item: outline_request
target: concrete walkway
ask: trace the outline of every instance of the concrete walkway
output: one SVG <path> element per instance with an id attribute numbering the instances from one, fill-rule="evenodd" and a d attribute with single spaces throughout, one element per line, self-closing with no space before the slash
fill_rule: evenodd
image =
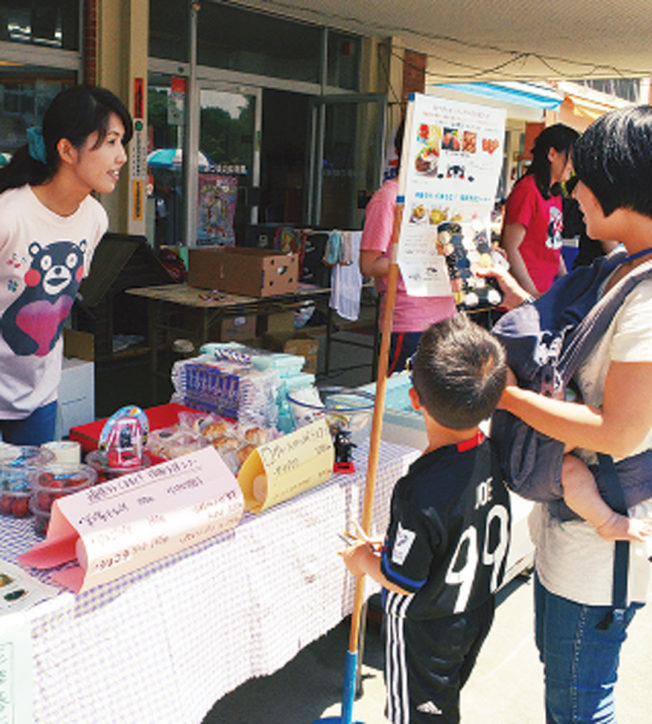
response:
<path id="1" fill-rule="evenodd" d="M 468 724 L 544 724 L 542 673 L 533 642 L 532 580 L 519 578 L 509 584 L 501 593 L 494 625 L 481 653 L 476 667 L 462 694 L 462 721 Z M 249 681 L 218 702 L 203 724 L 309 724 L 322 717 L 340 715 L 343 673 L 349 626 L 348 618 L 327 635 L 307 647 L 281 670 L 272 676 Z M 620 680 L 617 686 L 618 719 L 621 724 L 635 724 L 651 721 L 650 686 L 652 667 L 649 656 L 652 649 L 652 607 L 648 606 L 638 613 L 630 628 L 629 639 L 623 649 Z M 382 642 L 378 625 L 368 624 L 363 669 L 363 691 L 354 708 L 354 720 L 368 724 L 383 724 L 384 691 Z"/>

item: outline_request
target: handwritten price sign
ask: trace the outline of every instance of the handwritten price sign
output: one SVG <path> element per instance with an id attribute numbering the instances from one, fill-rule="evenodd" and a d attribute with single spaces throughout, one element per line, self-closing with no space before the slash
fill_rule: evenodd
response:
<path id="1" fill-rule="evenodd" d="M 328 480 L 332 476 L 334 457 L 334 451 L 331 435 L 325 420 L 321 419 L 294 432 L 257 448 L 245 462 L 238 476 L 238 481 L 244 495 L 246 509 L 255 512 L 260 512 L 278 503 L 293 497 Z"/>
<path id="2" fill-rule="evenodd" d="M 79 566 L 52 573 L 52 579 L 78 593 L 108 581 L 230 529 L 238 524 L 244 508 L 243 497 L 236 479 L 214 449 L 210 446 L 194 453 L 99 485 L 55 502 L 46 540 L 21 557 L 21 562 L 40 568 L 49 568 L 75 558 Z"/>

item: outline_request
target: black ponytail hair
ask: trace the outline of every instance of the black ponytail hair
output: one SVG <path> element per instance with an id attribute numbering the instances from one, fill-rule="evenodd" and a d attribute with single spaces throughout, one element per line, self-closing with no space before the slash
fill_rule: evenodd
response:
<path id="1" fill-rule="evenodd" d="M 551 177 L 548 156 L 550 148 L 554 148 L 557 152 L 564 153 L 569 157 L 573 146 L 580 134 L 572 128 L 562 123 L 558 123 L 545 128 L 537 137 L 532 152 L 532 162 L 526 173 L 534 175 L 535 183 L 545 200 L 551 196 L 550 186 Z"/>
<path id="2" fill-rule="evenodd" d="M 107 133 L 110 114 L 115 113 L 123 123 L 125 133 L 122 143 L 126 146 L 133 134 L 133 126 L 131 116 L 122 102 L 110 91 L 101 87 L 75 86 L 62 91 L 54 98 L 43 117 L 42 131 L 45 148 L 45 162 L 39 161 L 30 156 L 27 144 L 15 152 L 9 164 L 0 170 L 0 192 L 25 185 L 39 186 L 53 178 L 59 168 L 60 158 L 57 149 L 58 142 L 64 137 L 76 148 L 81 149 L 90 135 L 97 131 L 98 137 L 95 148 L 102 143 Z"/>

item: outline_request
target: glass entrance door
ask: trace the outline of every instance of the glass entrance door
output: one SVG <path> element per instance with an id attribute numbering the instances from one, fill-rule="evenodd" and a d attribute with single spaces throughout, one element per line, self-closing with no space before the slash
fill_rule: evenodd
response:
<path id="1" fill-rule="evenodd" d="M 258 194 L 260 171 L 261 89 L 224 84 L 201 85 L 200 90 L 199 181 L 197 244 L 235 244 L 235 239 L 243 238 L 247 224 L 258 222 Z"/>
<path id="2" fill-rule="evenodd" d="M 259 186 L 260 166 L 261 90 L 203 79 L 199 87 L 199 127 L 197 155 L 198 197 L 196 208 L 185 209 L 189 202 L 184 193 L 183 169 L 184 163 L 183 151 L 186 128 L 186 79 L 159 74 L 150 76 L 148 94 L 149 134 L 147 236 L 154 247 L 188 244 L 184 236 L 184 220 L 187 214 L 196 214 L 197 237 L 190 244 L 233 244 L 248 224 L 258 220 L 257 190 Z"/>
<path id="3" fill-rule="evenodd" d="M 311 124 L 309 162 L 307 173 L 308 190 L 306 216 L 308 224 L 326 228 L 357 229 L 362 227 L 365 201 L 380 183 L 386 108 L 386 96 L 373 94 L 340 96 L 323 96 L 312 100 L 310 112 Z"/>

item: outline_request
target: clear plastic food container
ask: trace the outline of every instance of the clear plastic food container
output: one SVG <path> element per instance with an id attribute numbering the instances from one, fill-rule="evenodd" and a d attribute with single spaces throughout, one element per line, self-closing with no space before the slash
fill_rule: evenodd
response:
<path id="1" fill-rule="evenodd" d="M 54 454 L 37 446 L 23 446 L 1 445 L 0 450 L 0 513 L 17 517 L 26 517 L 29 513 L 29 501 L 31 494 L 31 482 L 33 475 L 45 465 L 54 460 Z"/>

